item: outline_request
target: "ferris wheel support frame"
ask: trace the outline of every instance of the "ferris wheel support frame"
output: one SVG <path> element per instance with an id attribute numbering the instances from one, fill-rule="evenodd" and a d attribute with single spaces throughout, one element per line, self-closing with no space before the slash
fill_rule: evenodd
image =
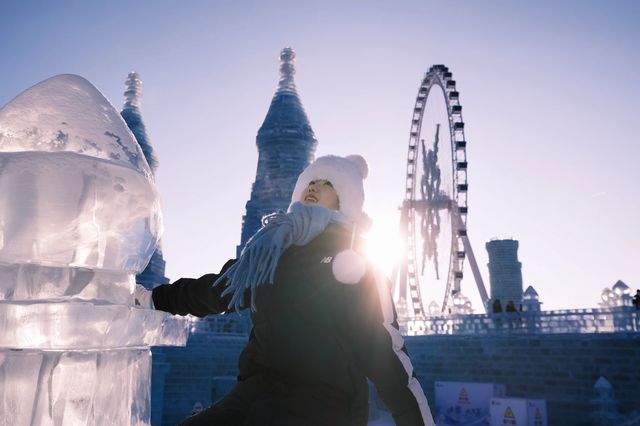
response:
<path id="1" fill-rule="evenodd" d="M 464 234 L 461 239 L 465 249 L 476 284 L 478 289 L 485 313 L 488 313 L 489 308 L 488 304 L 489 300 L 488 294 L 475 257 L 468 235 L 466 225 L 462 221 L 459 214 L 454 212 L 453 217 L 459 229 L 464 230 Z"/>

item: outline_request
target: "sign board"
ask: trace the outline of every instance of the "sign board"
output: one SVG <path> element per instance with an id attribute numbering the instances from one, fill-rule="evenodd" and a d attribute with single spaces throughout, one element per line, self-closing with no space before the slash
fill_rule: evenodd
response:
<path id="1" fill-rule="evenodd" d="M 501 384 L 464 382 L 435 382 L 435 421 L 438 426 L 490 426 L 490 402 L 493 397 L 503 397 L 505 394 L 505 385 Z"/>
<path id="2" fill-rule="evenodd" d="M 490 410 L 491 421 L 490 426 L 547 426 L 547 413 L 545 400 L 524 399 L 512 398 L 492 398 Z"/>

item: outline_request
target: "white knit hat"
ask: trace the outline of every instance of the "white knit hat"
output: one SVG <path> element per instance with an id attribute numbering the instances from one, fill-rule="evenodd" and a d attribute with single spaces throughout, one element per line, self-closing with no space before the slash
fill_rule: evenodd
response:
<path id="1" fill-rule="evenodd" d="M 311 181 L 321 179 L 330 181 L 338 196 L 339 204 L 339 209 L 354 225 L 354 234 L 357 228 L 360 232 L 366 232 L 371 225 L 371 219 L 363 212 L 364 196 L 363 180 L 368 176 L 368 166 L 366 160 L 361 155 L 351 155 L 344 157 L 328 155 L 318 158 L 303 171 L 298 178 L 292 196 L 291 204 L 299 201 L 302 194 Z M 351 247 L 337 254 L 332 263 L 332 271 L 337 281 L 346 284 L 357 284 L 362 278 L 366 271 L 366 260 Z"/>
<path id="2" fill-rule="evenodd" d="M 297 202 L 310 182 L 321 179 L 330 181 L 336 191 L 339 201 L 339 209 L 347 218 L 367 229 L 369 222 L 368 216 L 363 212 L 364 196 L 363 180 L 368 176 L 368 166 L 366 161 L 361 155 L 351 155 L 344 157 L 332 155 L 326 155 L 318 158 L 305 169 L 299 176 L 292 194 L 291 204 Z"/>

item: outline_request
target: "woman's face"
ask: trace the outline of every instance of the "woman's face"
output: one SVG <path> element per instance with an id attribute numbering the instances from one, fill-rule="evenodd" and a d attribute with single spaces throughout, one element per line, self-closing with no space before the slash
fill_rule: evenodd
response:
<path id="1" fill-rule="evenodd" d="M 311 181 L 301 195 L 300 202 L 306 205 L 316 204 L 329 209 L 335 210 L 339 210 L 339 201 L 337 193 L 331 183 L 327 180 L 318 179 Z"/>

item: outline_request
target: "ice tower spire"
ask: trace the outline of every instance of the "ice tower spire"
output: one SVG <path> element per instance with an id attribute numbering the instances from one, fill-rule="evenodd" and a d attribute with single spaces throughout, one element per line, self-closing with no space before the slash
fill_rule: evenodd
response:
<path id="1" fill-rule="evenodd" d="M 246 206 L 246 213 L 243 218 L 241 242 L 237 250 L 239 254 L 247 241 L 260 227 L 262 216 L 281 210 L 286 210 L 298 176 L 314 158 L 317 141 L 298 95 L 294 81 L 296 55 L 292 48 L 286 47 L 280 52 L 280 76 L 279 83 L 264 121 L 257 134 L 256 141 L 259 153 L 255 182 L 252 186 L 251 197 Z"/>
<path id="2" fill-rule="evenodd" d="M 124 93 L 125 99 L 121 115 L 136 138 L 141 147 L 148 164 L 154 173 L 158 166 L 158 160 L 148 138 L 145 125 L 142 120 L 140 108 L 142 95 L 141 90 L 142 83 L 137 72 L 129 73 L 125 84 L 126 88 Z"/>
<path id="3" fill-rule="evenodd" d="M 294 83 L 295 67 L 295 53 L 292 48 L 286 47 L 281 51 L 280 58 L 280 79 L 278 88 L 278 92 L 290 91 L 291 92 L 296 92 L 295 81 Z"/>
<path id="4" fill-rule="evenodd" d="M 143 152 L 144 156 L 152 171 L 155 175 L 159 164 L 153 148 L 146 132 L 146 127 L 142 119 L 140 108 L 142 95 L 141 89 L 142 83 L 138 73 L 136 72 L 130 72 L 125 83 L 125 99 L 121 115 L 129 128 L 134 135 Z M 168 283 L 169 279 L 164 276 L 166 265 L 162 252 L 161 242 L 158 242 L 157 248 L 143 272 L 136 276 L 136 282 L 150 289 L 158 285 Z"/>
<path id="5" fill-rule="evenodd" d="M 134 109 L 140 108 L 141 102 L 141 87 L 142 83 L 137 72 L 133 72 L 129 73 L 126 82 L 126 89 L 124 93 L 125 97 L 125 102 L 124 104 L 125 108 Z"/>

